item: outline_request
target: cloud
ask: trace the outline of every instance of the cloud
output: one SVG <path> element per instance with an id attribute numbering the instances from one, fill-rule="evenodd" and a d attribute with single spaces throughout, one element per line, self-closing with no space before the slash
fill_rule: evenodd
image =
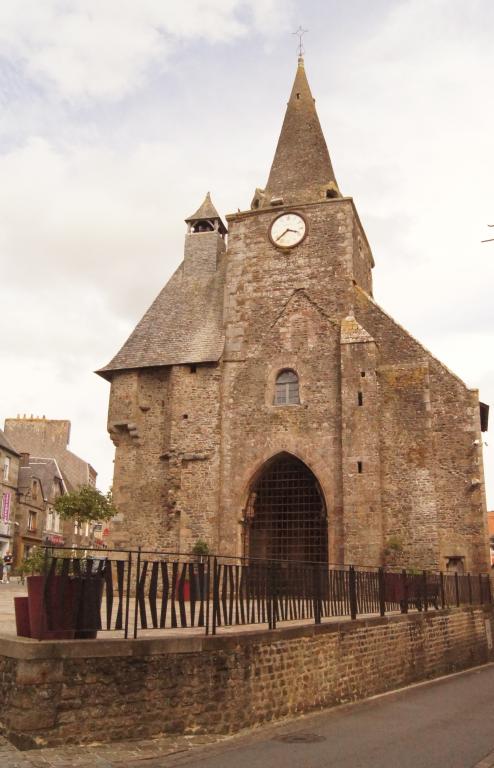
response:
<path id="1" fill-rule="evenodd" d="M 280 19 L 287 20 L 286 5 L 282 0 L 188 0 L 184 3 L 160 0 L 67 0 L 4 0 L 0 5 L 0 56 L 15 62 L 32 82 L 56 89 L 60 96 L 70 100 L 83 98 L 104 99 L 118 99 L 142 85 L 151 68 L 165 68 L 179 41 L 205 40 L 211 43 L 231 43 L 253 31 L 269 35 Z"/>
<path id="2" fill-rule="evenodd" d="M 341 188 L 354 197 L 375 256 L 374 294 L 381 305 L 471 386 L 481 385 L 481 398 L 494 404 L 494 379 L 488 350 L 494 346 L 492 287 L 494 280 L 494 244 L 479 245 L 494 217 L 491 74 L 494 69 L 493 27 L 494 7 L 490 0 L 411 0 L 341 3 L 222 0 L 107 0 L 100 2 L 57 0 L 4 0 L 0 5 L 0 136 L 0 189 L 3 314 L 10 328 L 0 336 L 4 416 L 26 411 L 72 418 L 75 445 L 109 481 L 111 445 L 104 432 L 108 387 L 90 372 L 113 356 L 183 256 L 184 218 L 196 209 L 208 188 L 221 213 L 248 206 L 254 189 L 266 181 L 296 63 L 294 10 L 307 29 L 307 69 Z M 487 474 L 494 489 L 494 466 Z"/>

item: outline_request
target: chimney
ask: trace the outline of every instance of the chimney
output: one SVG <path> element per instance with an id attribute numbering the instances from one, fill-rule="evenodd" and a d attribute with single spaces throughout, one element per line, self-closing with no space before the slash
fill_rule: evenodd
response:
<path id="1" fill-rule="evenodd" d="M 20 465 L 21 467 L 25 467 L 29 466 L 30 455 L 31 454 L 23 452 L 25 453 L 20 453 Z"/>

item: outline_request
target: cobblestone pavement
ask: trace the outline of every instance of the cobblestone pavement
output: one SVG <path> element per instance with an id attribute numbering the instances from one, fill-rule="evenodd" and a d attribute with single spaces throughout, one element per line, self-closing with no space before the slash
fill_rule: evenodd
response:
<path id="1" fill-rule="evenodd" d="M 134 768 L 146 768 L 150 761 L 189 753 L 195 748 L 223 741 L 230 737 L 214 736 L 168 736 L 150 740 L 114 742 L 107 744 L 97 744 L 82 746 L 69 746 L 21 752 L 0 736 L 0 768 L 123 768 L 127 766 Z"/>

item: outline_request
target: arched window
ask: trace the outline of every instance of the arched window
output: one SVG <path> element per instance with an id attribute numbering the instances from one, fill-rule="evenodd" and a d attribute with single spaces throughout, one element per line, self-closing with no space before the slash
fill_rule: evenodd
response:
<path id="1" fill-rule="evenodd" d="M 297 374 L 291 370 L 283 370 L 278 375 L 276 379 L 274 405 L 293 404 L 300 404 L 299 393 L 299 382 Z"/>

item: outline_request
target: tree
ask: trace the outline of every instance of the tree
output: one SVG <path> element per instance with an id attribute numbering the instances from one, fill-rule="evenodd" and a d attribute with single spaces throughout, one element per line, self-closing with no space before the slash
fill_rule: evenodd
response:
<path id="1" fill-rule="evenodd" d="M 78 490 L 59 496 L 54 503 L 54 508 L 61 518 L 66 519 L 72 518 L 76 520 L 80 523 L 108 520 L 115 515 L 117 511 L 113 504 L 112 493 L 110 489 L 105 495 L 96 488 L 89 485 L 83 485 Z"/>

